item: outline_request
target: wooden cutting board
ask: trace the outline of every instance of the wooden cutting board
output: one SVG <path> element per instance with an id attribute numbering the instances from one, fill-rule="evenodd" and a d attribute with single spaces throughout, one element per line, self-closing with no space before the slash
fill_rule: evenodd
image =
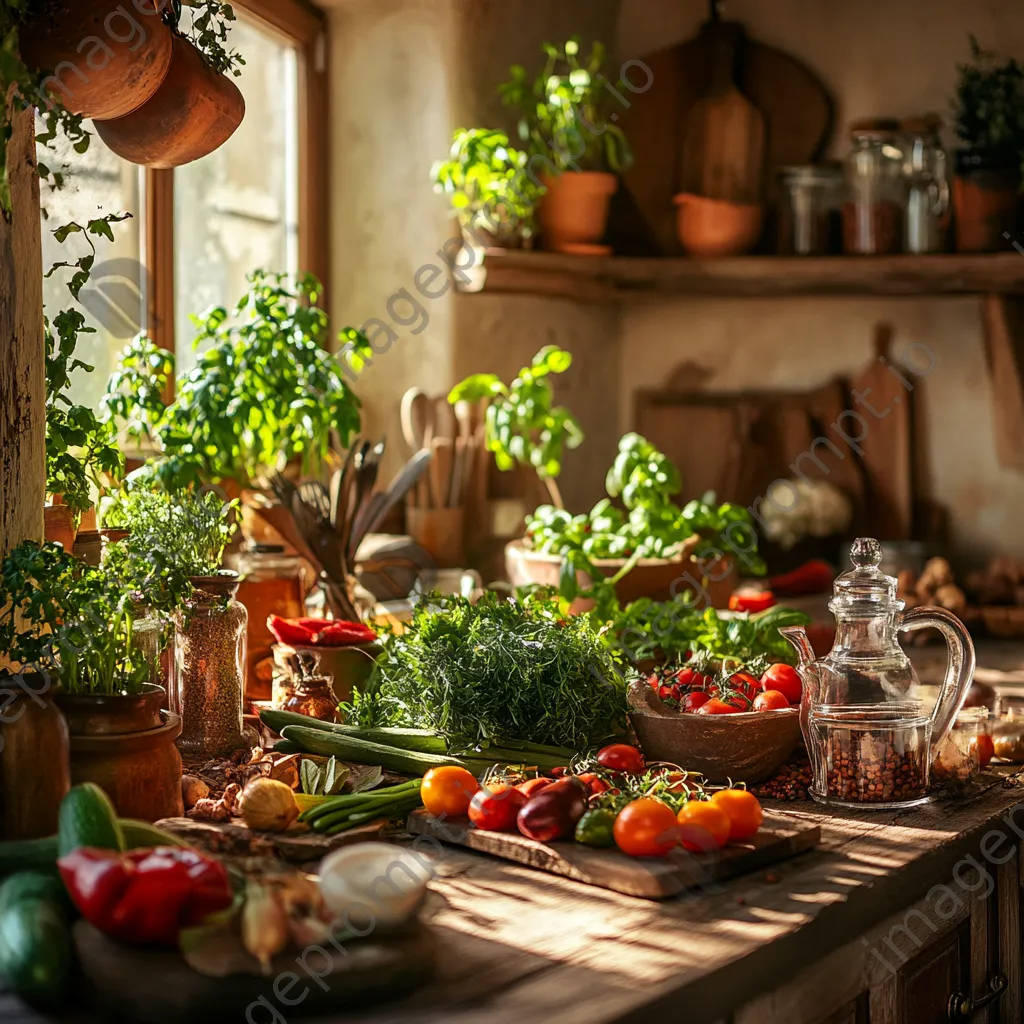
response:
<path id="1" fill-rule="evenodd" d="M 691 107 L 686 119 L 680 158 L 681 170 L 680 191 L 739 204 L 755 204 L 761 202 L 765 145 L 765 120 L 760 111 L 737 87 L 733 79 L 744 34 L 739 24 L 714 20 L 708 28 L 707 39 L 712 61 L 712 78 L 709 93 Z"/>
<path id="2" fill-rule="evenodd" d="M 882 540 L 904 540 L 910 537 L 913 524 L 913 498 L 912 424 L 914 392 L 907 388 L 889 369 L 890 364 L 916 388 L 919 380 L 891 358 L 892 328 L 886 324 L 876 326 L 873 360 L 853 383 L 853 390 L 881 415 L 877 417 L 866 406 L 850 406 L 863 416 L 865 427 L 848 415 L 845 428 L 852 437 L 863 431 L 866 437 L 857 444 L 862 450 L 861 462 L 865 473 L 865 527 L 870 535 Z"/>
<path id="3" fill-rule="evenodd" d="M 619 123 L 628 135 L 635 154 L 634 166 L 622 176 L 626 186 L 614 205 L 613 229 L 616 251 L 636 255 L 650 254 L 679 255 L 682 251 L 676 236 L 676 217 L 671 198 L 682 190 L 683 138 L 692 107 L 710 92 L 714 67 L 709 37 L 715 31 L 713 18 L 704 24 L 695 39 L 642 57 L 654 77 L 648 91 L 629 95 L 630 107 L 621 111 Z M 826 87 L 806 65 L 788 54 L 746 36 L 734 79 L 741 92 L 764 116 L 766 127 L 765 154 L 765 183 L 770 201 L 777 195 L 776 182 L 779 168 L 821 160 L 828 146 L 833 128 L 834 108 Z"/>
<path id="4" fill-rule="evenodd" d="M 765 813 L 763 828 L 749 843 L 729 845 L 715 854 L 696 855 L 680 849 L 663 859 L 638 859 L 629 857 L 616 850 L 598 850 L 573 842 L 540 843 L 519 835 L 477 830 L 466 819 L 440 822 L 423 809 L 410 814 L 407 827 L 411 833 L 426 835 L 585 883 L 639 898 L 657 900 L 763 868 L 815 847 L 821 840 L 820 828 L 780 814 Z"/>

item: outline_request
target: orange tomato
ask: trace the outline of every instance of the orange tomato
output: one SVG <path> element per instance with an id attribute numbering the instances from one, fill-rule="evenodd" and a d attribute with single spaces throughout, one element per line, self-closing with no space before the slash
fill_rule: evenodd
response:
<path id="1" fill-rule="evenodd" d="M 731 822 L 725 811 L 708 801 L 688 800 L 682 807 L 677 816 L 680 829 L 680 842 L 685 849 L 699 853 L 711 852 L 723 846 L 729 840 L 731 831 Z"/>
<path id="2" fill-rule="evenodd" d="M 748 791 L 740 789 L 727 789 L 716 792 L 712 797 L 711 802 L 726 814 L 730 822 L 729 841 L 741 841 L 752 837 L 760 828 L 763 817 L 762 809 L 756 797 Z"/>
<path id="3" fill-rule="evenodd" d="M 679 843 L 679 830 L 675 815 L 670 807 L 655 798 L 641 798 L 628 804 L 617 816 L 613 828 L 614 839 L 619 849 L 628 855 L 636 857 L 648 856 L 653 857 L 663 856 Z"/>
<path id="4" fill-rule="evenodd" d="M 790 702 L 786 695 L 776 690 L 767 690 L 756 697 L 753 703 L 753 710 L 761 712 L 788 708 L 790 707 Z"/>
<path id="5" fill-rule="evenodd" d="M 443 766 L 430 769 L 423 778 L 420 793 L 423 804 L 429 813 L 436 817 L 465 817 L 471 801 L 480 788 L 478 781 L 467 769 L 455 766 Z"/>

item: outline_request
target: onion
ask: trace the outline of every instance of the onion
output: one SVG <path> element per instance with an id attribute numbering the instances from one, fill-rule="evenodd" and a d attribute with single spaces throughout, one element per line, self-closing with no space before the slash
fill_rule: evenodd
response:
<path id="1" fill-rule="evenodd" d="M 334 851 L 323 860 L 320 870 L 320 889 L 324 902 L 342 928 L 364 934 L 378 926 L 396 927 L 403 924 L 412 918 L 425 894 L 430 874 L 418 857 L 406 850 L 386 843 L 361 843 Z"/>

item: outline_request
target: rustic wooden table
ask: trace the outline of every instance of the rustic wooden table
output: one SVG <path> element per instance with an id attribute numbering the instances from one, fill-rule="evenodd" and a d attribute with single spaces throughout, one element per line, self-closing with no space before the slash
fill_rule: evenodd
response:
<path id="1" fill-rule="evenodd" d="M 731 1019 L 737 1023 L 803 1020 L 791 1009 L 779 1012 L 777 990 L 787 985 L 799 993 L 801 978 L 814 979 L 813 968 L 920 899 L 936 884 L 952 885 L 953 868 L 968 853 L 981 861 L 981 839 L 1015 804 L 1022 803 L 1016 821 L 1024 833 L 1024 789 L 1006 776 L 987 775 L 977 790 L 964 800 L 938 802 L 907 813 L 881 812 L 826 815 L 806 804 L 779 805 L 779 810 L 821 823 L 824 841 L 818 850 L 703 892 L 656 903 L 627 897 L 454 847 L 444 847 L 433 888 L 447 901 L 434 920 L 439 949 L 436 980 L 405 1000 L 344 1016 L 344 1020 L 375 1024 L 415 1022 L 588 1022 L 673 1019 L 695 1024 Z M 1010 985 L 1005 1004 L 1017 1009 L 1001 1021 L 1019 1021 L 1021 1000 L 1020 923 L 1016 916 L 999 927 L 1017 930 L 1017 952 L 1004 967 Z M 29 1013 L 11 996 L 0 996 L 0 1021 L 36 1022 L 45 1019 Z M 1004 822 L 1001 826 L 1016 848 L 1019 840 Z M 904 1019 L 874 1012 L 870 1021 Z M 298 1008 L 281 1011 L 287 1021 L 299 1016 Z M 258 1013 L 251 1024 L 271 1019 L 267 1013 Z M 824 985 L 840 984 L 826 972 Z"/>

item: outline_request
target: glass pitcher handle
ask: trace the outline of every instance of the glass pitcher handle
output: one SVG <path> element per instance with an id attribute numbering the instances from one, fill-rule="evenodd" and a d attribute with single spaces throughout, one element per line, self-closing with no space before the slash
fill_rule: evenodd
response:
<path id="1" fill-rule="evenodd" d="M 926 628 L 935 628 L 941 633 L 947 644 L 949 657 L 946 672 L 939 695 L 932 713 L 932 729 L 931 742 L 933 750 L 944 739 L 966 698 L 975 671 L 975 652 L 972 640 L 965 626 L 953 613 L 938 607 L 923 607 L 904 612 L 897 617 L 897 628 L 901 631 L 910 631 Z"/>

